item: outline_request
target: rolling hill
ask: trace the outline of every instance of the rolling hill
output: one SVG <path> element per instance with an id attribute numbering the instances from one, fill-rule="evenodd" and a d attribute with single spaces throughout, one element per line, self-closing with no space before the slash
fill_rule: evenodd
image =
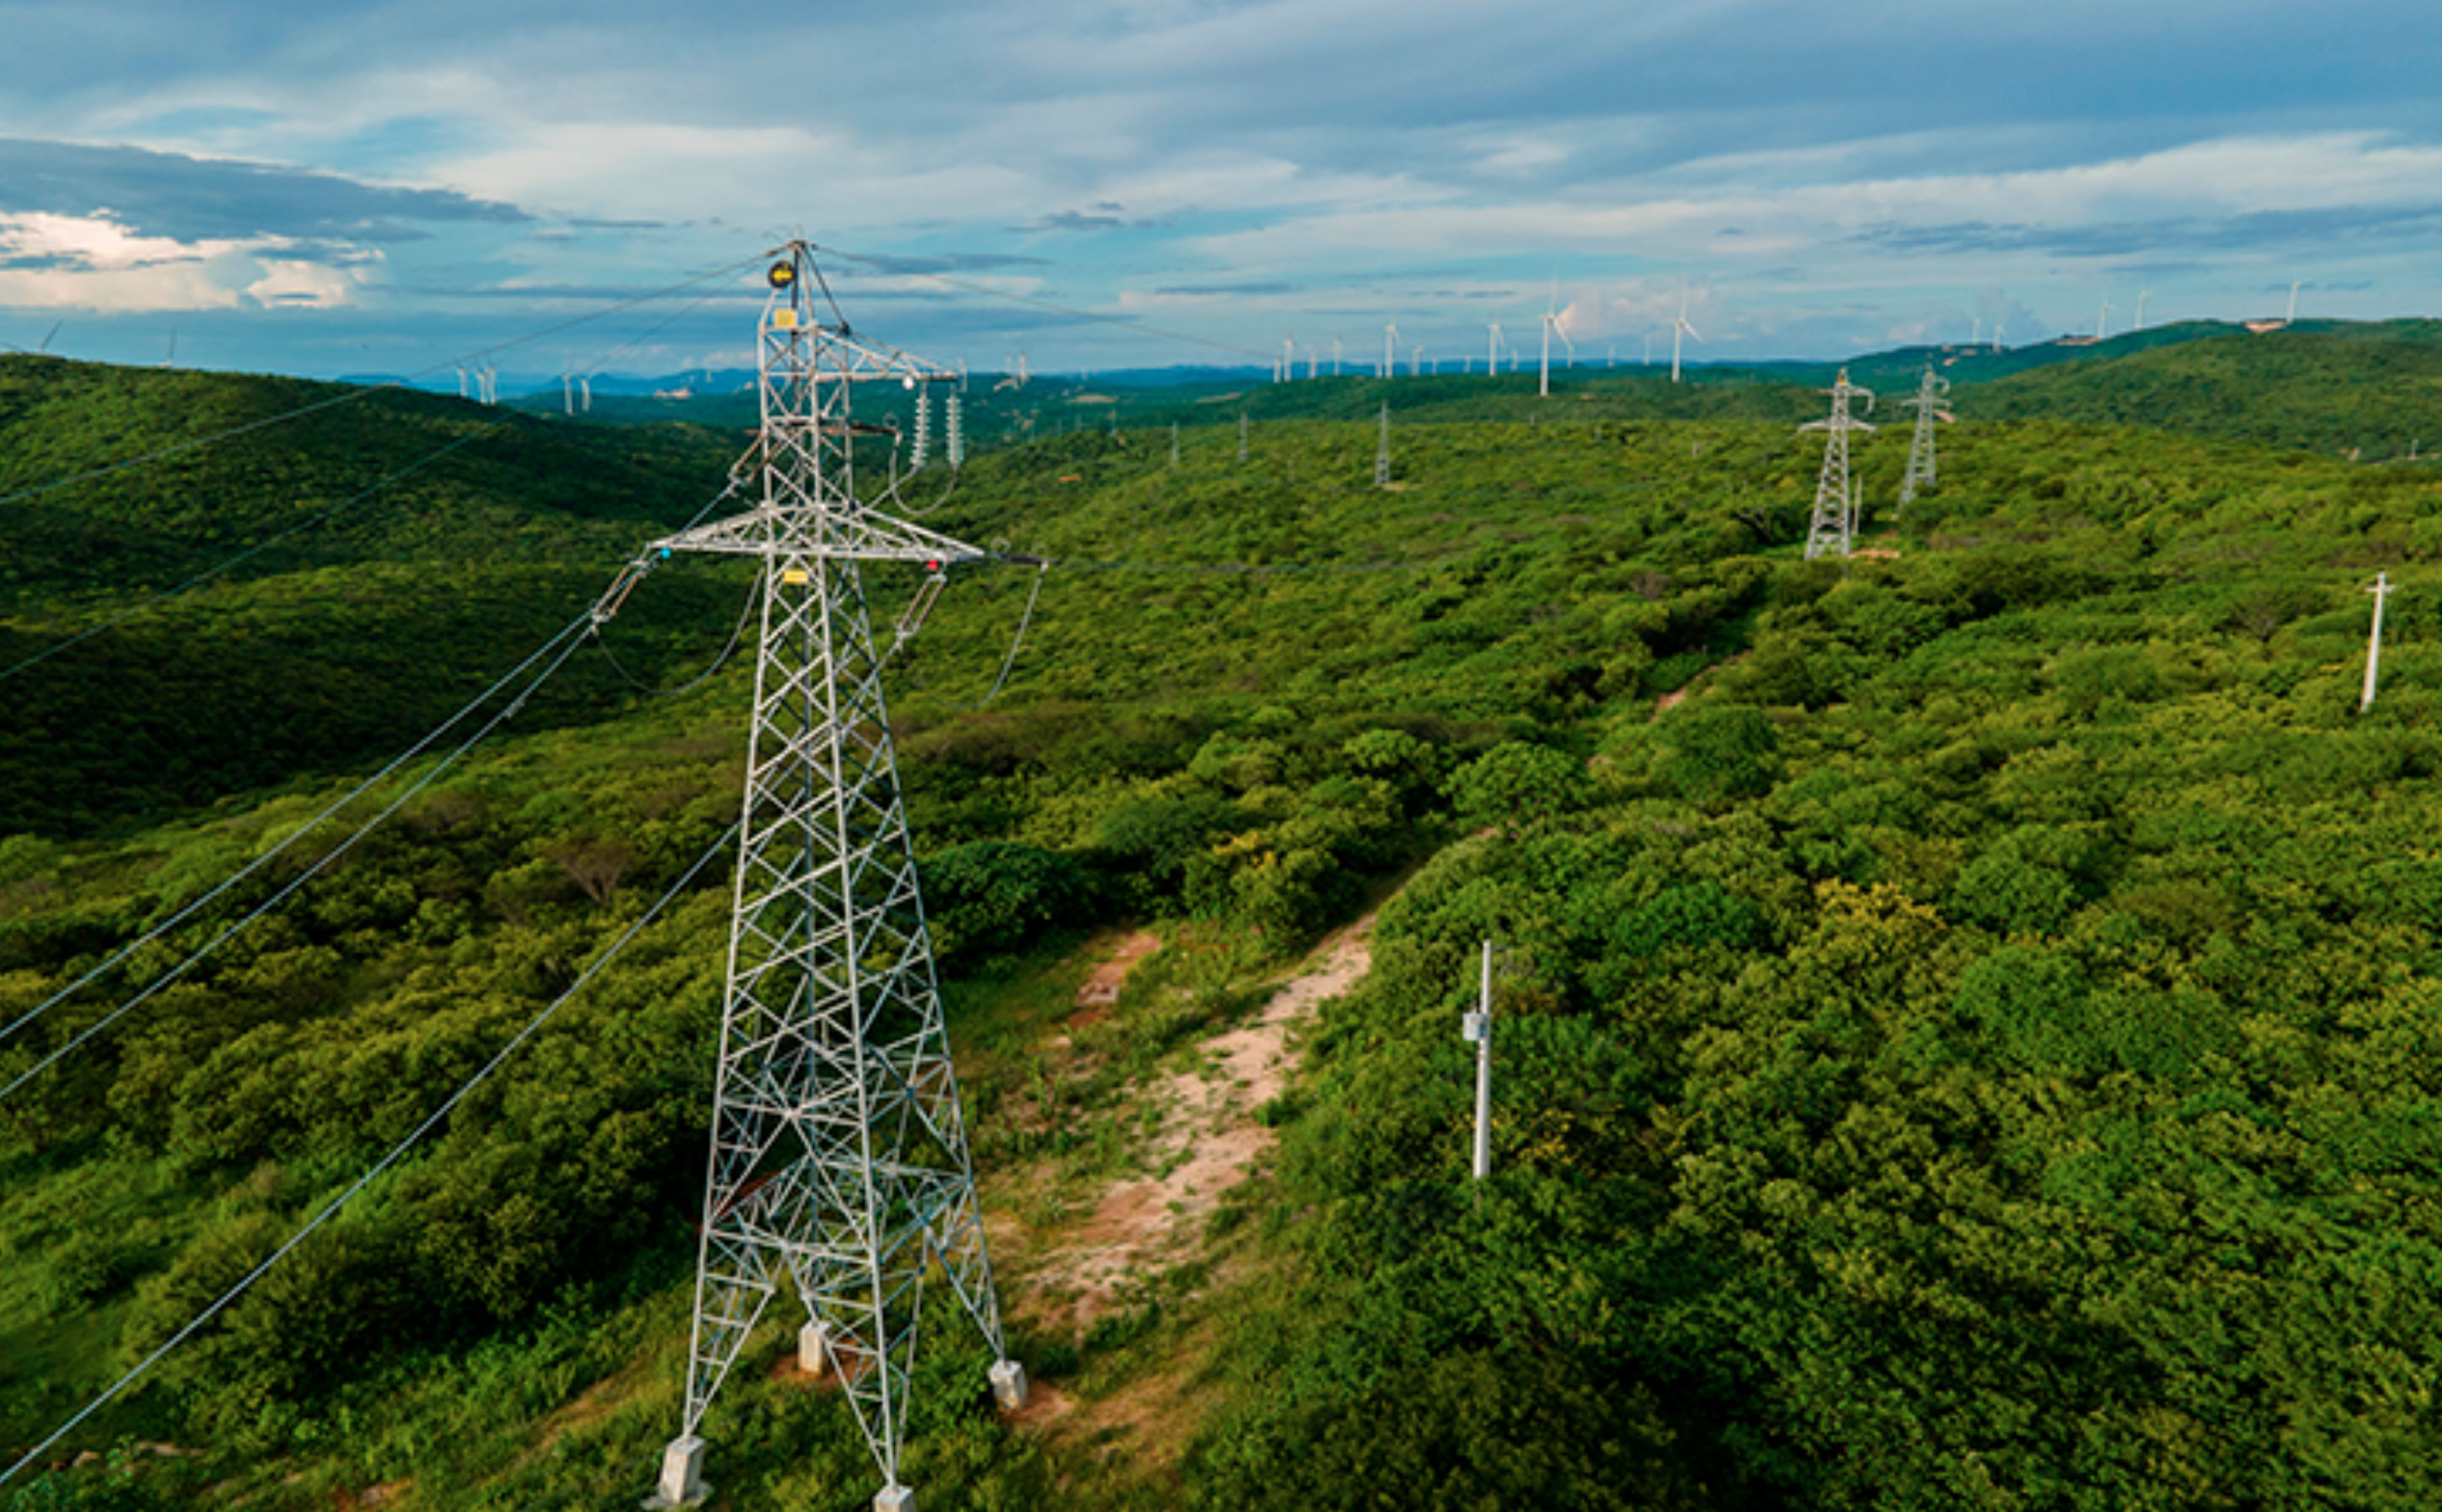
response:
<path id="1" fill-rule="evenodd" d="M 935 527 L 1050 557 L 1021 640 L 1032 570 L 963 570 L 892 666 L 892 706 L 1004 1292 L 1043 1406 L 1012 1422 L 985 1405 L 980 1347 L 946 1324 L 927 1346 L 909 1466 L 927 1505 L 1224 1508 L 1539 1505 L 1691 1509 L 2432 1505 L 2442 1443 L 2417 1385 L 2441 1367 L 2442 1061 L 2442 479 L 2207 431 L 2227 417 L 2144 376 L 2164 364 L 2295 358 L 2307 389 L 2390 349 L 2309 332 L 2109 355 L 1963 389 L 1937 492 L 1892 516 L 1904 436 L 1860 448 L 1870 553 L 1847 564 L 1799 559 L 1820 445 L 1791 430 L 1813 401 L 1786 385 L 1587 380 L 1549 402 L 1484 381 L 1396 384 L 1395 487 L 1371 486 L 1380 387 L 1360 379 L 1252 391 L 1246 461 L 1234 425 L 1099 424 L 1007 446 L 909 497 Z M 746 679 L 735 669 L 689 688 L 735 622 L 735 581 L 674 570 L 649 578 L 603 638 L 676 692 L 580 684 L 451 772 L 287 906 L 0 1107 L 0 1450 L 31 1444 L 355 1177 L 669 887 L 735 814 Z M 727 892 L 703 879 L 421 1151 L 125 1400 L 0 1506 L 577 1507 L 637 1500 L 675 1419 Z M 0 859 L 0 1024 L 266 848 L 424 727 L 417 710 L 328 742 L 313 709 L 254 720 L 284 666 L 424 688 L 446 709 L 583 604 L 645 531 L 694 511 L 728 458 L 719 436 L 529 421 L 455 452 L 432 519 L 173 600 L 155 685 L 115 697 L 67 653 L 0 686 L 123 734 L 81 744 L 10 721 Z M 798 1374 L 774 1326 L 706 1423 L 723 1506 L 857 1506 L 873 1477 L 839 1399 Z M 1180 1186 L 1235 1044 L 1365 937 L 1369 959 L 1295 1024 L 1296 1059 L 1229 1135 L 1258 1153 L 1218 1191 Z M 152 586 L 231 546 L 213 500 L 273 529 L 297 516 L 232 469 L 202 502 L 166 483 L 102 516 Z M 1484 937 L 1502 942 L 1492 1180 L 1467 1180 L 1469 1052 L 1455 1031 Z M 18 645 L 112 608 L 106 580 L 56 546 L 10 590 Z M 251 466 L 336 496 L 380 465 L 275 429 Z M 0 1047 L 5 1079 L 120 1001 L 97 987 Z M 2381 699 L 2357 713 L 2370 578 L 2397 581 Z M 381 430 L 425 423 L 433 446 L 499 417 L 421 398 Z M 153 757 L 196 742 L 190 780 L 146 786 L 117 751 L 141 732 Z M 2159 419 L 2104 423 L 2062 411 L 2111 392 L 2156 393 Z M 67 400 L 14 434 L 114 432 Z M 464 607 L 446 636 L 402 608 L 421 594 Z M 882 624 L 914 585 L 877 570 L 868 584 Z M 176 960 L 167 943 L 108 986 L 134 991 Z M 502 535 L 519 543 L 478 587 L 457 580 Z M 1995 415 L 2041 383 L 2061 402 Z"/>

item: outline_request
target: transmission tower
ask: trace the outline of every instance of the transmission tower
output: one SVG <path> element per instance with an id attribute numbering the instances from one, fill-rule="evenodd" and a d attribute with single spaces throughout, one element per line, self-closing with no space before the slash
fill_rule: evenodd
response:
<path id="1" fill-rule="evenodd" d="M 1388 405 L 1386 400 L 1381 406 L 1379 438 L 1374 470 L 1374 486 L 1378 489 L 1387 488 L 1392 480 Z"/>
<path id="2" fill-rule="evenodd" d="M 850 418 L 857 383 L 951 381 L 955 374 L 821 322 L 807 284 L 820 280 L 808 245 L 794 241 L 778 255 L 759 328 L 760 433 L 736 472 L 758 485 L 760 502 L 744 513 L 661 540 L 651 550 L 746 555 L 761 562 L 761 631 L 682 1434 L 665 1448 L 654 1505 L 682 1505 L 702 1498 L 703 1417 L 761 1314 L 787 1279 L 805 1309 L 800 1357 L 810 1369 L 833 1368 L 885 1481 L 876 1512 L 908 1512 L 913 1498 L 898 1477 L 924 1275 L 933 1261 L 995 1353 L 990 1384 L 1004 1407 L 1023 1402 L 1024 1373 L 1006 1354 L 859 566 L 864 561 L 921 564 L 933 592 L 946 567 L 985 553 L 865 506 L 855 494 L 854 439 L 880 430 Z"/>
<path id="3" fill-rule="evenodd" d="M 1951 421 L 1955 418 L 1942 405 L 1952 386 L 1948 380 L 1926 367 L 1915 395 L 1902 403 L 1917 412 L 1907 468 L 1898 501 L 1903 508 L 1913 500 L 1919 491 L 1937 487 L 1936 449 L 1936 421 Z"/>
<path id="4" fill-rule="evenodd" d="M 1871 392 L 1850 383 L 1845 368 L 1838 371 L 1834 387 L 1827 392 L 1833 401 L 1829 418 L 1802 426 L 1800 430 L 1828 432 L 1825 455 L 1815 498 L 1804 554 L 1809 561 L 1826 554 L 1850 555 L 1858 513 L 1849 476 L 1849 434 L 1854 431 L 1872 432 L 1877 428 L 1850 415 L 1851 399 L 1863 396 L 1869 414 L 1875 398 Z"/>

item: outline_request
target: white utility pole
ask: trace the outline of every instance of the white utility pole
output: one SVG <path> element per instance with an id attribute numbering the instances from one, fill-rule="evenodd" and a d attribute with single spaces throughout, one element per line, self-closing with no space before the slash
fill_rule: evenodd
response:
<path id="1" fill-rule="evenodd" d="M 2378 573 L 2377 582 L 2366 590 L 2376 596 L 2371 633 L 2365 680 L 2360 708 L 2361 713 L 2368 711 L 2375 698 L 2384 607 L 2388 596 L 2393 589 L 2385 573 Z"/>
<path id="2" fill-rule="evenodd" d="M 1491 1093 L 1491 1041 L 1493 942 L 1487 937 L 1482 948 L 1479 1011 L 1463 1015 L 1462 1032 L 1465 1039 L 1478 1045 L 1478 1055 L 1472 1172 L 1474 1180 L 1482 1181 L 1490 1174 L 1489 1124 Z"/>

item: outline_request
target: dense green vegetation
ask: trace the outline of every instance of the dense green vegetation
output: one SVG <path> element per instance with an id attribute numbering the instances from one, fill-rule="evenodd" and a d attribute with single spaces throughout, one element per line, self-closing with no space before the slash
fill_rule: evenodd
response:
<path id="1" fill-rule="evenodd" d="M 1058 434 L 979 459 L 926 523 L 1054 558 L 1005 692 L 987 704 L 1034 575 L 972 570 L 893 663 L 896 722 L 986 1179 L 1086 1192 L 1127 1169 L 1127 1088 L 1252 1007 L 1250 988 L 1396 880 L 1366 985 L 1325 1011 L 1305 1076 L 1271 1109 L 1283 1158 L 1212 1222 L 1233 1270 L 1143 1277 L 1135 1307 L 1073 1335 L 1021 1322 L 1021 1353 L 1077 1396 L 1185 1375 L 1211 1400 L 1174 1479 L 1145 1479 L 984 1410 L 977 1347 L 946 1328 L 927 1361 L 911 1472 L 929 1505 L 1815 1508 L 2429 1507 L 2439 1491 L 2442 874 L 2428 779 L 2442 766 L 2442 488 L 2420 471 L 2137 429 L 1968 417 L 1944 434 L 1943 485 L 1846 566 L 1797 560 L 1818 450 L 1786 423 L 1812 400 L 1761 384 L 1683 394 L 1502 399 L 1516 416 L 1404 419 L 1393 491 L 1370 487 L 1376 392 L 1349 380 L 1344 418 L 1265 420 L 1240 465 L 1235 427 L 1140 431 Z M 34 1442 L 407 1131 L 684 871 L 735 813 L 741 680 L 654 698 L 603 676 L 557 692 L 298 897 L 0 1110 L 0 1452 Z M 725 892 L 708 878 L 414 1158 L 75 1442 L 103 1457 L 0 1494 L 0 1507 L 325 1504 L 382 1484 L 405 1506 L 595 1507 L 636 1498 L 675 1418 Z M 173 601 L 89 645 L 177 631 L 168 693 L 114 700 L 68 653 L 1 684 L 0 1024 L 244 863 L 426 726 L 421 704 L 327 739 L 307 708 L 212 748 L 286 665 L 423 688 L 444 714 L 574 611 L 641 536 L 700 505 L 726 461 L 716 438 L 528 422 L 450 455 L 463 508 Z M 735 1508 L 857 1505 L 871 1472 L 838 1403 L 775 1378 L 776 1329 L 716 1409 L 720 1499 Z M 1075 986 L 1080 931 L 1150 919 L 1185 944 L 1146 963 L 1072 1085 L 1046 1085 L 1038 1049 Z M 691 676 L 729 634 L 735 580 L 672 567 L 607 633 L 656 682 Z M 232 472 L 214 510 L 125 507 L 154 586 L 294 517 Z M 1493 1181 L 1466 1181 L 1467 1050 L 1454 1031 L 1483 936 L 1506 943 Z M 61 555 L 14 587 L 8 625 L 37 647 L 117 602 Z M 526 543 L 446 635 L 407 608 L 502 535 Z M 2398 580 L 2382 701 L 2356 714 L 2371 574 Z M 0 1083 L 121 999 L 97 989 L 0 1048 Z M 519 472 L 565 456 L 629 491 L 595 510 Z M 326 499 L 370 471 L 271 431 Z M 73 697 L 113 737 L 81 743 L 16 715 Z M 1869 499 L 1894 496 L 1904 434 L 1859 451 Z M 285 857 L 222 905 L 245 908 L 295 874 Z M 431 400 L 436 437 L 497 418 Z M 2211 339 L 2096 364 L 2097 373 L 2219 347 Z M 193 752 L 192 777 L 143 785 L 167 753 Z M 125 991 L 176 963 L 166 944 L 137 960 Z M 871 576 L 881 624 L 910 584 Z"/>

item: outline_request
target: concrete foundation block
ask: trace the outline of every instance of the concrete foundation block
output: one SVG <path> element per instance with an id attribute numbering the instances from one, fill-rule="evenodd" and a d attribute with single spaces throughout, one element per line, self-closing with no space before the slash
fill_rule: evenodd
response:
<path id="1" fill-rule="evenodd" d="M 876 1496 L 873 1505 L 876 1512 L 914 1512 L 914 1499 L 911 1488 L 893 1484 L 885 1488 Z"/>
<path id="2" fill-rule="evenodd" d="M 989 1375 L 996 1406 L 1003 1412 L 1012 1412 L 1024 1408 L 1028 1397 L 1028 1384 L 1022 1365 L 1014 1360 L 1001 1360 L 990 1367 Z"/>
<path id="3" fill-rule="evenodd" d="M 799 1336 L 799 1363 L 800 1370 L 809 1376 L 820 1378 L 826 1375 L 829 1366 L 828 1331 L 827 1326 L 818 1321 L 810 1321 L 801 1327 Z"/>
<path id="4" fill-rule="evenodd" d="M 647 1509 L 665 1509 L 691 1506 L 701 1502 L 710 1491 L 701 1478 L 704 1440 L 689 1434 L 671 1442 L 665 1448 L 654 1496 L 643 1502 Z"/>

